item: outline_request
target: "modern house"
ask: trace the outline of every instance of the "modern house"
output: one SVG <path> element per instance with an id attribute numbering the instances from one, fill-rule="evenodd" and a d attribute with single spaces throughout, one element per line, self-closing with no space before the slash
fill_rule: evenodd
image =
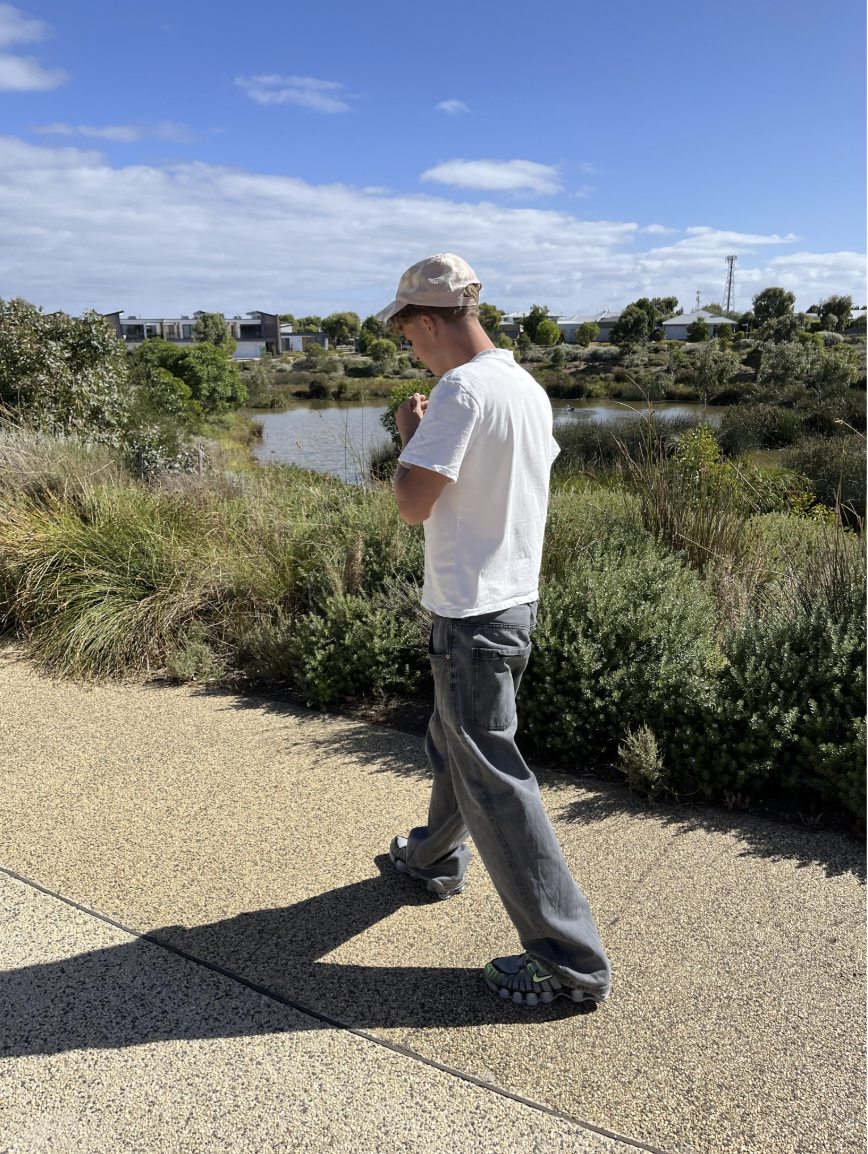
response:
<path id="1" fill-rule="evenodd" d="M 729 326 L 733 333 L 737 327 L 738 322 L 724 317 L 718 316 L 706 310 L 698 309 L 693 312 L 676 316 L 662 322 L 662 327 L 667 340 L 687 341 L 687 328 L 697 320 L 704 319 L 708 325 L 710 337 L 716 337 L 721 326 Z"/>
<path id="2" fill-rule="evenodd" d="M 294 333 L 292 324 L 282 324 L 280 328 L 282 352 L 305 352 L 309 344 L 313 343 L 321 345 L 326 350 L 329 346 L 328 338 L 324 332 L 308 333 Z"/>
<path id="3" fill-rule="evenodd" d="M 137 347 L 149 338 L 158 337 L 182 347 L 194 344 L 193 330 L 201 311 L 188 316 L 170 318 L 123 316 L 123 310 L 104 315 L 114 326 L 118 336 L 130 348 Z M 226 319 L 227 332 L 238 342 L 233 358 L 237 360 L 257 358 L 265 353 L 276 355 L 283 351 L 282 328 L 277 315 L 259 311 L 252 311 L 243 316 L 239 315 Z"/>

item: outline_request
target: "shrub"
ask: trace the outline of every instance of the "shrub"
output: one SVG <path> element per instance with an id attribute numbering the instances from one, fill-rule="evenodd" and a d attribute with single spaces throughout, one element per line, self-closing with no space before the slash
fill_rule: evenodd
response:
<path id="1" fill-rule="evenodd" d="M 546 580 L 541 589 L 540 613 L 528 672 L 522 684 L 520 715 L 522 731 L 549 757 L 578 769 L 613 760 L 626 730 L 648 725 L 660 743 L 669 770 L 684 779 L 697 769 L 693 756 L 695 726 L 703 710 L 713 702 L 715 681 L 721 662 L 716 643 L 717 610 L 711 598 L 704 594 L 699 578 L 638 530 L 621 530 L 601 518 L 595 527 L 605 543 L 590 541 L 574 560 L 573 568 L 557 581 Z"/>
<path id="2" fill-rule="evenodd" d="M 828 347 L 838 345 L 844 341 L 844 337 L 839 333 L 831 331 L 821 331 L 817 334 L 822 340 L 824 345 Z"/>
<path id="3" fill-rule="evenodd" d="M 834 507 L 839 503 L 851 507 L 859 516 L 864 516 L 866 484 L 866 465 L 864 439 L 853 434 L 846 436 L 829 438 L 821 437 L 808 438 L 784 453 L 784 465 L 807 478 L 817 499 L 824 504 Z"/>
<path id="4" fill-rule="evenodd" d="M 417 588 L 409 596 L 406 587 L 387 586 L 368 596 L 342 595 L 330 597 L 314 612 L 304 615 L 296 624 L 289 642 L 288 655 L 293 678 L 311 705 L 325 706 L 337 699 L 371 693 L 412 695 L 429 672 L 425 641 L 431 624 L 428 615 L 419 606 Z M 396 611 L 402 603 L 415 607 L 410 613 Z"/>
<path id="5" fill-rule="evenodd" d="M 0 303 L 0 405 L 27 415 L 30 421 L 47 428 L 68 432 L 78 430 L 82 435 L 91 437 L 120 428 L 130 399 L 127 360 L 123 344 L 116 337 L 114 328 L 104 317 L 88 309 L 79 320 L 62 312 L 44 314 L 41 309 L 20 298 Z"/>
<path id="6" fill-rule="evenodd" d="M 595 341 L 600 332 L 599 325 L 594 322 L 583 322 L 577 329 L 575 335 L 575 340 L 577 344 L 583 347 L 587 347 L 592 341 Z"/>
<path id="7" fill-rule="evenodd" d="M 538 324 L 534 335 L 535 343 L 539 345 L 548 346 L 556 345 L 563 337 L 562 331 L 556 323 L 552 320 L 544 319 Z"/>
<path id="8" fill-rule="evenodd" d="M 713 737 L 697 779 L 712 795 L 726 788 L 740 792 L 757 792 L 769 787 L 803 797 L 806 786 L 815 788 L 828 805 L 839 806 L 856 818 L 865 810 L 865 726 L 863 718 L 865 694 L 865 626 L 864 599 L 851 593 L 837 608 L 821 607 L 791 617 L 777 612 L 765 616 L 751 614 L 724 642 L 727 661 L 718 698 L 717 716 L 707 726 Z"/>
<path id="9" fill-rule="evenodd" d="M 660 790 L 664 779 L 663 763 L 655 736 L 645 723 L 635 731 L 627 729 L 623 745 L 618 745 L 618 755 L 620 766 L 626 777 L 630 788 L 653 799 Z"/>
<path id="10" fill-rule="evenodd" d="M 327 377 L 312 377 L 309 382 L 308 387 L 308 394 L 313 399 L 329 399 L 333 393 Z"/>
<path id="11" fill-rule="evenodd" d="M 395 415 L 397 410 L 403 402 L 415 394 L 420 393 L 426 397 L 430 397 L 431 387 L 415 379 L 404 384 L 394 386 L 391 390 L 387 404 L 387 408 L 380 418 L 380 422 L 391 438 L 397 448 L 401 448 L 401 440 L 398 430 Z"/>

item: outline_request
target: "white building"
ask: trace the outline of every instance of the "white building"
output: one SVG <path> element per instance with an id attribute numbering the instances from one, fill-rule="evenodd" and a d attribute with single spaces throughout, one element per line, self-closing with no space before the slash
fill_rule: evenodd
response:
<path id="1" fill-rule="evenodd" d="M 662 322 L 662 326 L 666 340 L 687 341 L 687 327 L 699 319 L 704 319 L 708 325 L 710 337 L 716 337 L 721 326 L 729 326 L 731 332 L 735 330 L 738 322 L 724 317 L 718 316 L 706 310 L 698 309 L 693 312 L 676 316 Z"/>
<path id="2" fill-rule="evenodd" d="M 201 311 L 188 316 L 171 318 L 123 316 L 124 309 L 105 315 L 114 325 L 118 335 L 130 349 L 137 347 L 149 338 L 158 337 L 180 347 L 186 347 L 194 344 L 193 330 Z M 282 328 L 277 315 L 253 310 L 244 316 L 237 315 L 225 321 L 228 334 L 238 343 L 233 357 L 237 360 L 257 358 L 266 353 L 277 355 L 282 351 Z"/>
<path id="3" fill-rule="evenodd" d="M 282 324 L 280 327 L 282 352 L 305 352 L 309 344 L 313 343 L 322 345 L 326 350 L 329 346 L 328 338 L 324 332 L 310 333 L 294 333 L 292 324 Z"/>
<path id="4" fill-rule="evenodd" d="M 593 314 L 571 316 L 556 314 L 549 314 L 548 318 L 556 323 L 564 334 L 564 338 L 567 343 L 575 343 L 575 332 L 583 323 L 590 322 L 596 323 L 600 330 L 596 340 L 601 343 L 609 340 L 611 329 L 622 313 L 618 312 L 600 312 Z M 500 331 L 516 340 L 519 333 L 519 325 L 523 314 L 519 313 L 504 314 L 500 322 Z"/>

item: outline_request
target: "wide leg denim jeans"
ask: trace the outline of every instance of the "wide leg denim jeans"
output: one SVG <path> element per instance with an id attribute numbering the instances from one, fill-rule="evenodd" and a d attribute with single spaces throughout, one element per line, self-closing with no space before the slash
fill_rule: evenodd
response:
<path id="1" fill-rule="evenodd" d="M 469 833 L 526 951 L 548 964 L 565 983 L 598 996 L 608 993 L 612 973 L 587 901 L 571 875 L 540 797 L 538 783 L 516 747 L 516 693 L 530 654 L 532 630 L 536 622 L 536 602 L 472 618 L 434 617 L 429 648 L 435 686 L 435 706 L 426 737 L 426 751 L 434 774 L 427 825 L 413 829 L 408 836 L 407 864 L 420 875 L 449 882 L 462 880 L 471 856 L 463 842 Z"/>

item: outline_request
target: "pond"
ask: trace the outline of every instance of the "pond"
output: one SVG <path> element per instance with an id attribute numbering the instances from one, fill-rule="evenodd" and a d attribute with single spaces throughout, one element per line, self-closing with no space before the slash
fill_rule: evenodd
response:
<path id="1" fill-rule="evenodd" d="M 252 451 L 261 463 L 278 462 L 335 474 L 350 482 L 358 482 L 364 474 L 371 450 L 388 443 L 388 435 L 379 422 L 387 407 L 381 403 L 318 401 L 296 401 L 287 411 L 276 413 L 248 412 L 263 425 L 263 439 Z M 553 402 L 554 422 L 592 419 L 607 421 L 647 412 L 645 402 L 621 402 L 611 399 L 579 399 Z M 705 411 L 700 404 L 661 401 L 652 403 L 654 412 L 661 415 L 706 417 L 710 424 L 719 424 L 724 408 L 713 408 Z"/>

